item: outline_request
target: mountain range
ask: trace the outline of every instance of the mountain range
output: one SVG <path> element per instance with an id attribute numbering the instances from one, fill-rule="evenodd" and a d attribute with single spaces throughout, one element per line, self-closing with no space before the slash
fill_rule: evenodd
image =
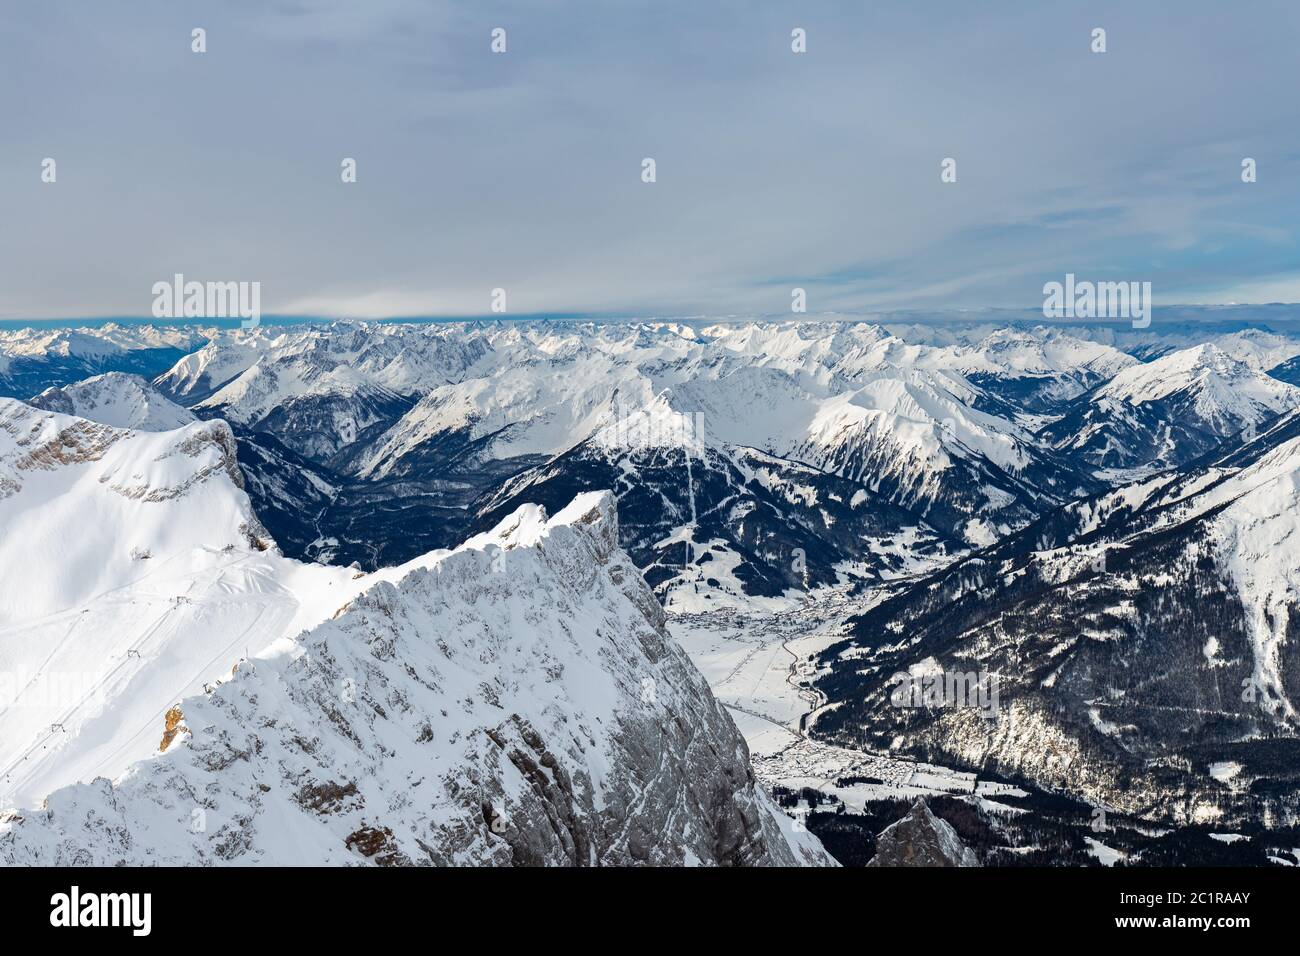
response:
<path id="1" fill-rule="evenodd" d="M 19 810 L 0 826 L 0 858 L 15 862 L 826 863 L 825 850 L 775 806 L 753 775 L 735 704 L 722 707 L 666 627 L 675 619 L 706 628 L 722 614 L 760 622 L 833 599 L 836 615 L 789 677 L 810 706 L 787 732 L 845 751 L 950 768 L 1044 803 L 1050 794 L 1150 827 L 1279 834 L 1299 825 L 1296 502 L 1300 479 L 1300 338 L 1266 329 L 898 323 L 849 321 L 342 323 L 233 330 L 139 327 L 0 333 L 0 457 L 0 563 L 12 583 L 0 608 L 0 654 L 14 687 L 0 714 L 0 789 Z M 997 707 L 897 706 L 898 679 L 958 673 L 995 681 Z M 930 801 L 889 834 L 890 859 L 926 855 L 922 842 L 984 835 L 945 800 Z M 994 830 L 1008 797 L 976 801 Z M 1134 835 L 1131 862 L 1155 857 Z M 56 676 L 79 692 L 49 693 Z"/>
<path id="2" fill-rule="evenodd" d="M 744 742 L 683 651 L 666 636 L 662 608 L 619 546 L 615 502 L 608 493 L 581 495 L 553 516 L 527 505 L 464 545 L 370 575 L 285 559 L 251 511 L 228 425 L 214 420 L 158 431 L 119 428 L 0 399 L 0 564 L 8 583 L 0 617 L 7 704 L 0 712 L 0 773 L 11 810 L 0 824 L 0 859 L 9 865 L 234 864 L 629 864 L 795 865 L 831 862 L 813 837 L 800 833 L 755 784 Z M 121 406 L 89 401 L 86 407 L 118 413 Z M 134 383 L 99 380 L 103 392 Z"/>

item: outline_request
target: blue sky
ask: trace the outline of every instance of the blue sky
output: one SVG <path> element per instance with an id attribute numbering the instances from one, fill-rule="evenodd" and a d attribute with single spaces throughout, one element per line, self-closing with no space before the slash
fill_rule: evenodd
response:
<path id="1" fill-rule="evenodd" d="M 261 281 L 264 312 L 367 317 L 484 314 L 492 288 L 505 287 L 511 312 L 664 315 L 784 313 L 794 285 L 807 289 L 810 312 L 1036 306 L 1043 283 L 1063 276 L 1152 282 L 1156 303 L 1300 302 L 1300 3 L 1018 3 L 490 2 L 191 0 L 46 0 L 0 7 L 0 319 L 149 314 L 152 284 L 180 272 L 190 279 Z M 358 183 L 340 183 L 342 158 L 358 159 Z M 806 29 L 808 53 L 790 52 L 790 29 Z M 206 28 L 208 53 L 190 52 L 192 28 Z M 1241 183 L 1240 161 L 1257 159 L 1258 183 Z M 1107 53 L 1089 51 L 1092 28 L 1107 29 Z M 489 34 L 505 27 L 509 52 L 492 54 Z M 957 183 L 939 182 L 944 157 L 957 159 Z M 57 183 L 40 182 L 42 158 L 57 160 Z M 640 182 L 642 158 L 656 159 L 658 182 Z"/>

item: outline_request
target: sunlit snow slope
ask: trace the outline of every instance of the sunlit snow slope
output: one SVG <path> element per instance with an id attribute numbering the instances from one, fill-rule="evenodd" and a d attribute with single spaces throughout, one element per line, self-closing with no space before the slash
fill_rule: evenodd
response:
<path id="1" fill-rule="evenodd" d="M 603 493 L 582 496 L 553 517 L 529 506 L 453 553 L 430 556 L 426 566 L 396 570 L 397 583 L 378 583 L 307 634 L 275 643 L 210 693 L 187 697 L 165 722 L 154 721 L 151 744 L 165 752 L 135 765 L 113 785 L 106 779 L 57 790 L 41 810 L 23 810 L 0 821 L 0 863 L 459 864 L 786 864 L 830 862 L 816 841 L 786 819 L 755 784 L 741 737 L 683 651 L 666 635 L 662 608 L 618 544 L 613 497 Z"/>

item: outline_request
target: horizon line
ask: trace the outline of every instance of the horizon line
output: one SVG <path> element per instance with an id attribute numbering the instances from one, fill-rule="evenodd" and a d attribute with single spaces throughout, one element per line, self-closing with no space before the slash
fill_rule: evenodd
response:
<path id="1" fill-rule="evenodd" d="M 1042 315 L 1042 305 L 1030 307 L 986 306 L 963 308 L 903 308 L 807 313 L 712 313 L 666 314 L 650 312 L 554 311 L 520 313 L 421 314 L 374 317 L 320 314 L 268 313 L 260 316 L 259 324 L 292 325 L 349 323 L 402 324 L 537 322 L 638 322 L 669 323 L 706 321 L 718 323 L 756 321 L 778 322 L 839 321 L 890 321 L 892 317 L 905 317 L 908 321 L 976 319 L 980 316 L 1015 315 L 1018 321 L 1035 321 L 1049 325 L 1125 324 L 1124 318 L 1053 318 Z M 190 326 L 239 327 L 243 319 L 236 317 L 212 318 L 163 318 L 135 315 L 90 315 L 37 318 L 0 318 L 0 328 L 75 327 L 80 323 L 97 326 L 113 324 L 141 325 L 172 328 Z M 1153 311 L 1218 312 L 1229 310 L 1297 309 L 1296 321 L 1300 321 L 1300 302 L 1228 303 L 1176 303 L 1154 307 Z"/>

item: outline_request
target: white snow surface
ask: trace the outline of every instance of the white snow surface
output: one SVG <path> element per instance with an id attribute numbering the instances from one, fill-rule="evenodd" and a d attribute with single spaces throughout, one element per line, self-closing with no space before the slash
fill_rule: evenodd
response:
<path id="1" fill-rule="evenodd" d="M 665 632 L 663 611 L 629 559 L 617 547 L 613 497 L 605 492 L 584 494 L 554 516 L 529 505 L 460 547 L 367 575 L 285 560 L 253 517 L 239 482 L 228 425 L 214 420 L 160 433 L 120 429 L 0 399 L 0 571 L 7 579 L 0 619 L 0 803 L 20 808 L 0 818 L 0 862 L 129 863 L 830 863 L 815 839 L 796 830 L 754 783 L 743 740 L 687 657 Z M 163 744 L 164 716 L 178 704 L 184 726 Z"/>
<path id="2" fill-rule="evenodd" d="M 142 349 L 161 348 L 194 349 L 211 336 L 211 330 L 194 326 L 123 325 L 114 323 L 107 323 L 100 327 L 75 329 L 64 328 L 50 329 L 34 328 L 0 329 L 0 356 L 18 356 L 31 358 L 56 357 L 73 357 L 95 361 Z"/>
<path id="3" fill-rule="evenodd" d="M 1282 673 L 1283 647 L 1286 641 L 1291 610 L 1300 600 L 1300 502 L 1300 437 L 1279 445 L 1266 456 L 1197 498 L 1197 506 L 1206 510 L 1226 505 L 1212 520 L 1212 536 L 1222 562 L 1247 608 L 1254 651 L 1254 677 L 1257 687 L 1291 719 L 1297 718 L 1297 704 L 1286 695 Z"/>
<path id="4" fill-rule="evenodd" d="M 29 402 L 32 406 L 90 420 L 117 428 L 150 431 L 165 431 L 182 427 L 197 420 L 193 413 L 165 397 L 141 377 L 119 372 L 110 372 L 88 378 L 72 385 L 48 388 Z"/>
<path id="5" fill-rule="evenodd" d="M 1133 366 L 1122 371 L 1096 392 L 1095 401 L 1111 400 L 1136 406 L 1182 392 L 1193 396 L 1195 408 L 1201 419 L 1211 424 L 1238 428 L 1242 422 L 1257 423 L 1270 416 L 1300 406 L 1300 389 L 1272 378 L 1246 361 L 1234 357 L 1212 342 L 1178 351 L 1147 364 Z"/>
<path id="6" fill-rule="evenodd" d="M 153 748 L 157 720 L 170 704 L 229 671 L 238 658 L 323 619 L 361 586 L 346 569 L 304 565 L 281 557 L 251 511 L 234 458 L 234 441 L 224 421 L 194 422 L 172 431 L 148 432 L 121 429 L 0 399 L 0 617 L 0 792 L 14 802 L 36 802 L 53 788 L 93 773 L 115 774 Z"/>
<path id="7" fill-rule="evenodd" d="M 491 533 L 401 572 L 339 609 L 330 621 L 254 656 L 213 692 L 181 701 L 184 726 L 165 752 L 135 765 L 113 785 L 104 779 L 55 791 L 39 811 L 23 811 L 0 824 L 0 861 L 18 862 L 306 864 L 577 862 L 723 862 L 728 838 L 737 842 L 743 863 L 829 863 L 815 840 L 796 831 L 754 784 L 742 740 L 682 651 L 664 636 L 662 611 L 628 559 L 616 548 L 612 495 L 589 492 L 550 519 L 538 508 L 523 508 Z M 568 844 L 556 852 L 545 837 L 547 816 L 568 815 Z M 697 750 L 696 735 L 711 736 L 719 726 L 726 735 Z"/>

